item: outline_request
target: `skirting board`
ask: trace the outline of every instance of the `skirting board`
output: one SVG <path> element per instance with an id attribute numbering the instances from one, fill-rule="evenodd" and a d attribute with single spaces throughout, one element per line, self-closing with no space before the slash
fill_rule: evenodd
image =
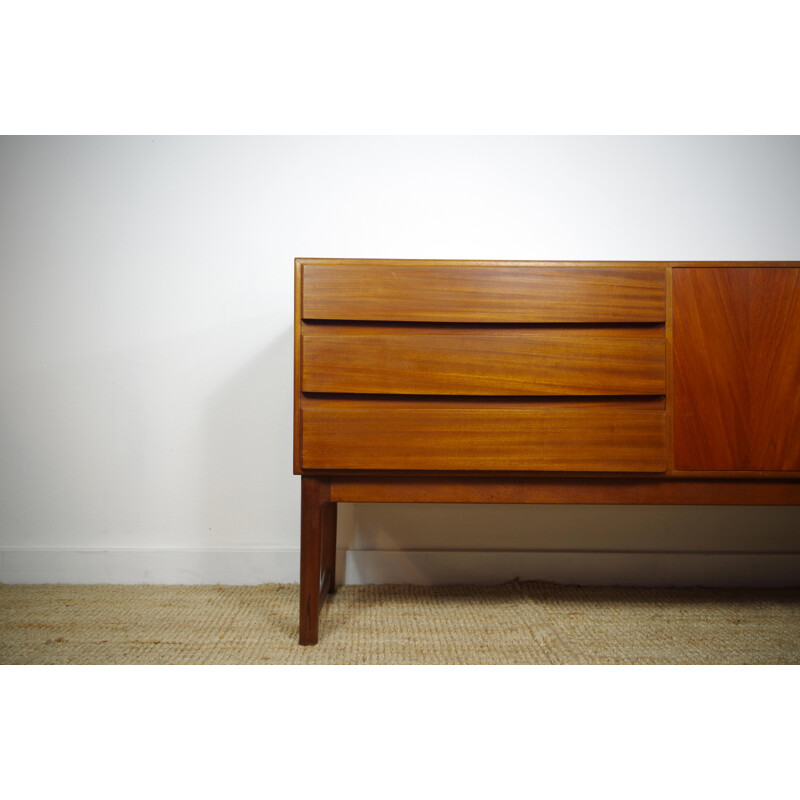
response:
<path id="1" fill-rule="evenodd" d="M 499 584 L 516 578 L 579 585 L 767 587 L 800 586 L 800 553 L 737 553 L 493 551 L 357 551 L 340 551 L 337 561 L 337 581 L 341 584 Z M 254 585 L 265 583 L 296 583 L 299 579 L 299 551 L 284 549 L 223 550 L 93 549 L 8 548 L 0 551 L 0 583 L 29 584 L 56 583 L 91 584 L 199 584 Z"/>

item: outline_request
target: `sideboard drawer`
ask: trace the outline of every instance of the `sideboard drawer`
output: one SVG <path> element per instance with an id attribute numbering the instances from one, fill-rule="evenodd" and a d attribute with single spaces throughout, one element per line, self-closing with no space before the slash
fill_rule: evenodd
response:
<path id="1" fill-rule="evenodd" d="M 666 318 L 666 284 L 664 266 L 628 265 L 576 267 L 465 265 L 374 264 L 354 262 L 339 264 L 303 261 L 301 319 L 486 323 L 631 323 L 664 322 Z"/>
<path id="2" fill-rule="evenodd" d="M 652 332 L 626 329 L 626 336 L 600 330 L 504 329 L 476 330 L 396 327 L 376 329 L 353 326 L 305 325 L 302 337 L 302 392 L 443 395 L 659 395 L 665 394 L 665 344 L 662 327 Z"/>
<path id="3" fill-rule="evenodd" d="M 666 470 L 666 414 L 664 410 L 620 407 L 560 404 L 486 404 L 480 408 L 450 402 L 434 403 L 324 400 L 306 405 L 302 411 L 302 465 L 304 469 L 339 470 L 582 471 L 659 472 Z"/>

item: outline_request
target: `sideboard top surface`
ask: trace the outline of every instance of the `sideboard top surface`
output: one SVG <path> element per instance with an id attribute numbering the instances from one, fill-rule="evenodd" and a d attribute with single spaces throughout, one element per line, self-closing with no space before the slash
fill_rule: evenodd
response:
<path id="1" fill-rule="evenodd" d="M 750 268 L 754 267 L 787 268 L 800 268 L 800 261 L 660 261 L 638 260 L 607 261 L 571 260 L 468 260 L 446 259 L 381 259 L 359 258 L 315 258 L 299 257 L 295 259 L 296 265 L 317 265 L 344 266 L 351 265 L 383 267 L 401 266 L 406 267 L 423 266 L 453 266 L 508 267 L 512 266 L 525 267 L 584 267 L 589 268 L 618 267 L 649 267 L 662 268 L 670 266 L 675 268 L 688 267 L 696 268 L 707 267 Z"/>

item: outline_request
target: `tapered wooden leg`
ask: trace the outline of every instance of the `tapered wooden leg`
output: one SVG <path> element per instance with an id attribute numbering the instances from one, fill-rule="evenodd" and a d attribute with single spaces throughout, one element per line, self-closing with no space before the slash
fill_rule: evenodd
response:
<path id="1" fill-rule="evenodd" d="M 323 508 L 323 525 L 322 558 L 323 585 L 327 583 L 328 593 L 334 594 L 336 590 L 336 554 L 337 532 L 337 503 L 327 502 Z"/>
<path id="2" fill-rule="evenodd" d="M 322 479 L 303 476 L 301 481 L 301 549 L 300 590 L 300 627 L 299 644 L 312 645 L 318 642 L 319 612 L 325 598 L 335 585 L 336 521 L 336 504 L 330 502 L 330 485 Z"/>

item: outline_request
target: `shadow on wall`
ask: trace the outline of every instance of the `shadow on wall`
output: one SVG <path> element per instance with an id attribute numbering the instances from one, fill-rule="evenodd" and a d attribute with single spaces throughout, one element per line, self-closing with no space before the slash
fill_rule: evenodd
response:
<path id="1" fill-rule="evenodd" d="M 289 327 L 276 337 L 270 345 L 240 369 L 213 395 L 205 418 L 207 439 L 206 463 L 201 486 L 206 502 L 206 538 L 211 546 L 281 549 L 299 548 L 300 498 L 300 481 L 292 473 L 293 395 L 293 330 Z"/>
<path id="2" fill-rule="evenodd" d="M 800 507 L 709 506 L 562 505 L 412 504 L 360 504 L 355 506 L 353 550 L 439 550 L 443 549 L 507 551 L 531 550 L 546 551 L 647 552 L 758 552 L 799 551 L 797 533 L 800 529 Z"/>
<path id="3" fill-rule="evenodd" d="M 799 570 L 797 533 L 800 529 L 800 507 L 543 505 L 478 505 L 360 504 L 353 507 L 349 581 L 359 583 L 493 583 L 514 578 L 550 580 L 563 583 L 647 585 L 796 585 Z"/>

